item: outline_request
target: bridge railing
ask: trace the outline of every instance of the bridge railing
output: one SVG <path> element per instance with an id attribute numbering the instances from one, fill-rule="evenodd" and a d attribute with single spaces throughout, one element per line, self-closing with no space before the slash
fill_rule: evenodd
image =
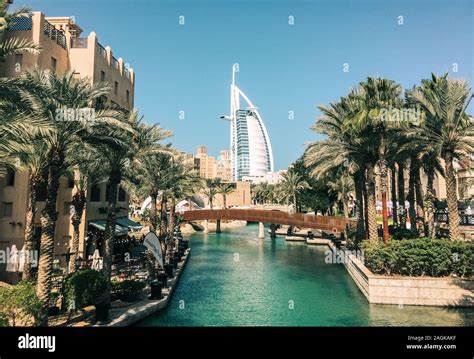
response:
<path id="1" fill-rule="evenodd" d="M 252 209 L 218 209 L 214 210 L 206 209 L 196 210 L 186 211 L 181 213 L 185 221 L 202 220 L 240 220 L 288 225 L 331 231 L 335 229 L 339 231 L 344 231 L 346 224 L 345 219 L 341 217 L 321 216 L 300 213 L 290 214 L 286 212 L 279 211 Z M 354 220 L 350 220 L 349 224 L 353 224 Z"/>

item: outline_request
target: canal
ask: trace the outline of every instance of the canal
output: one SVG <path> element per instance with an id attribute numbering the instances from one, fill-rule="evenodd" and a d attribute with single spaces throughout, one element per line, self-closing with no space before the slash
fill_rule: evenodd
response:
<path id="1" fill-rule="evenodd" d="M 441 326 L 474 326 L 474 310 L 407 306 L 369 305 L 341 264 L 326 264 L 325 259 L 326 246 L 309 246 L 303 243 L 287 243 L 282 236 L 272 241 L 268 236 L 263 240 L 257 240 L 258 225 L 249 225 L 244 227 L 206 235 L 201 233 L 190 235 L 191 256 L 170 303 L 166 309 L 147 318 L 137 325 L 144 326 L 422 326 L 426 325 Z"/>

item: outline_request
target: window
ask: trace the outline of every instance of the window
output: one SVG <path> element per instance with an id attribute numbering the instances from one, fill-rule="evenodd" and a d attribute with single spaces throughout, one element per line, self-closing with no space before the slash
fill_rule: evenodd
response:
<path id="1" fill-rule="evenodd" d="M 126 90 L 126 99 L 128 105 L 130 102 L 130 91 L 128 90 Z"/>
<path id="2" fill-rule="evenodd" d="M 72 202 L 64 202 L 63 215 L 69 215 L 71 214 L 71 210 Z"/>
<path id="3" fill-rule="evenodd" d="M 114 94 L 117 95 L 118 93 L 118 85 L 119 85 L 117 81 L 115 81 L 114 86 Z"/>
<path id="4" fill-rule="evenodd" d="M 118 197 L 118 201 L 121 202 L 125 202 L 126 200 L 126 194 L 125 190 L 121 187 L 119 187 Z"/>
<path id="5" fill-rule="evenodd" d="M 6 181 L 5 186 L 14 186 L 15 182 L 15 171 L 11 169 L 9 169 L 7 170 Z"/>
<path id="6" fill-rule="evenodd" d="M 103 82 L 105 82 L 105 72 L 103 71 L 101 71 L 100 81 Z"/>
<path id="7" fill-rule="evenodd" d="M 57 66 L 57 59 L 53 57 L 51 57 L 51 70 L 52 72 L 56 72 Z"/>
<path id="8" fill-rule="evenodd" d="M 100 202 L 100 198 L 101 192 L 99 185 L 96 184 L 91 186 L 90 195 L 90 201 L 93 202 Z"/>
<path id="9" fill-rule="evenodd" d="M 11 202 L 3 202 L 2 205 L 2 217 L 12 217 L 13 207 L 13 203 Z"/>

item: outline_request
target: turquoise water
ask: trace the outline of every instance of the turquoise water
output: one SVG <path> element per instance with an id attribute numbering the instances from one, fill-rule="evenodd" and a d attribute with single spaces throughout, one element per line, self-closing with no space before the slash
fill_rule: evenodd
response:
<path id="1" fill-rule="evenodd" d="M 420 326 L 424 325 L 447 326 L 474 325 L 474 310 L 459 310 L 429 307 L 369 305 L 341 264 L 325 264 L 325 246 L 309 246 L 303 243 L 287 243 L 282 236 L 273 241 L 268 237 L 263 240 L 257 240 L 258 225 L 249 225 L 245 227 L 226 231 L 220 234 L 197 234 L 190 236 L 191 256 L 170 303 L 166 309 L 143 320 L 139 325 L 144 326 L 402 326 Z"/>

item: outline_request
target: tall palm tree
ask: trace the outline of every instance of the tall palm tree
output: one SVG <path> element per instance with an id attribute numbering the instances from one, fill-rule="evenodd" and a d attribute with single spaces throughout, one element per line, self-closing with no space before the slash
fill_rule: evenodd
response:
<path id="1" fill-rule="evenodd" d="M 24 151 L 20 155 L 22 165 L 19 171 L 24 171 L 28 173 L 28 189 L 27 206 L 25 226 L 25 237 L 24 246 L 29 254 L 34 248 L 35 220 L 37 212 L 37 193 L 38 187 L 44 180 L 47 161 L 46 152 L 46 144 L 39 139 L 24 147 Z M 25 259 L 24 268 L 22 274 L 22 280 L 30 280 L 32 273 L 32 269 L 30 261 L 30 255 L 27 255 Z"/>
<path id="2" fill-rule="evenodd" d="M 57 216 L 57 199 L 60 177 L 66 166 L 66 160 L 74 144 L 80 143 L 84 137 L 92 134 L 92 127 L 89 121 L 66 120 L 62 115 L 67 111 L 71 110 L 75 112 L 85 108 L 91 108 L 95 101 L 109 92 L 109 87 L 102 84 L 91 84 L 88 80 L 75 78 L 73 73 L 58 75 L 52 71 L 48 73 L 35 69 L 22 77 L 22 85 L 25 90 L 21 94 L 22 101 L 30 111 L 32 117 L 47 121 L 52 129 L 45 139 L 47 158 L 46 170 L 47 174 L 47 195 L 44 209 L 41 216 L 42 234 L 41 232 L 40 258 L 38 270 L 37 294 L 42 304 L 41 324 L 47 325 L 47 312 L 51 292 L 54 248 L 55 227 Z M 106 114 L 100 111 L 96 113 L 96 120 L 106 119 Z"/>
<path id="3" fill-rule="evenodd" d="M 87 199 L 87 192 L 88 188 L 105 180 L 106 174 L 102 165 L 102 159 L 92 146 L 83 142 L 73 150 L 73 154 L 70 160 L 71 164 L 71 168 L 68 174 L 74 181 L 74 193 L 72 197 L 71 219 L 71 223 L 73 227 L 73 235 L 71 251 L 71 256 L 69 264 L 69 272 L 77 271 L 77 260 L 79 257 L 80 233 L 80 227 L 84 211 L 86 207 Z"/>
<path id="4" fill-rule="evenodd" d="M 360 90 L 358 94 L 362 105 L 361 110 L 357 117 L 367 126 L 372 128 L 373 135 L 378 137 L 377 159 L 377 163 L 370 163 L 368 169 L 370 187 L 372 188 L 374 183 L 373 178 L 375 171 L 374 167 L 379 166 L 382 201 L 383 231 L 383 238 L 386 243 L 389 239 L 388 224 L 387 194 L 388 186 L 388 166 L 387 153 L 390 146 L 388 133 L 391 121 L 387 121 L 385 117 L 381 116 L 383 111 L 401 107 L 401 102 L 400 95 L 402 87 L 391 80 L 380 78 L 375 78 L 369 77 L 366 82 L 361 82 L 359 86 Z"/>
<path id="5" fill-rule="evenodd" d="M 367 126 L 362 126 L 360 122 L 355 120 L 360 111 L 360 104 L 358 90 L 353 90 L 347 97 L 343 97 L 339 102 L 332 103 L 328 106 L 319 106 L 322 115 L 312 127 L 312 131 L 328 136 L 325 140 L 311 143 L 306 150 L 304 158 L 306 166 L 312 169 L 311 174 L 317 178 L 322 178 L 330 171 L 341 166 L 347 167 L 352 175 L 355 186 L 357 213 L 357 239 L 364 239 L 366 227 L 368 229 L 369 237 L 374 240 L 378 239 L 375 206 L 375 187 L 371 187 L 371 195 L 374 200 L 368 201 L 367 186 L 368 178 L 366 174 L 367 165 L 376 161 L 374 154 L 377 143 Z M 369 218 L 367 214 L 369 205 L 373 207 L 373 215 Z"/>
<path id="6" fill-rule="evenodd" d="M 227 204 L 226 200 L 228 195 L 229 195 L 235 191 L 235 189 L 232 184 L 228 183 L 223 183 L 218 186 L 218 193 L 222 195 L 223 200 L 223 204 L 224 208 L 227 208 Z"/>
<path id="7" fill-rule="evenodd" d="M 298 211 L 298 203 L 297 199 L 299 191 L 304 189 L 309 188 L 309 184 L 298 174 L 290 169 L 282 174 L 282 178 L 281 185 L 283 189 L 288 195 L 292 199 L 294 207 L 296 212 Z"/>
<path id="8" fill-rule="evenodd" d="M 461 158 L 474 152 L 474 121 L 465 112 L 472 97 L 469 86 L 465 81 L 450 79 L 447 74 L 440 76 L 433 74 L 431 79 L 422 80 L 421 86 L 407 92 L 406 96 L 409 103 L 420 106 L 426 117 L 421 123 L 420 135 L 425 144 L 440 149 L 440 154 L 445 164 L 446 187 L 448 208 L 449 228 L 449 236 L 452 241 L 460 238 L 458 209 L 455 172 L 453 162 L 455 158 Z"/>
<path id="9" fill-rule="evenodd" d="M 209 180 L 208 182 L 207 180 L 207 185 L 203 192 L 204 196 L 205 196 L 208 198 L 209 204 L 211 211 L 213 208 L 213 201 L 215 198 L 218 192 L 217 188 L 216 187 L 213 182 Z"/>
<path id="10" fill-rule="evenodd" d="M 20 38 L 12 36 L 7 36 L 8 32 L 19 19 L 29 17 L 31 16 L 31 10 L 26 7 L 21 7 L 11 12 L 8 12 L 8 4 L 4 1 L 0 3 L 0 58 L 4 58 L 11 55 L 20 54 L 26 52 L 34 54 L 38 54 L 41 50 L 40 46 L 34 42 L 26 38 Z"/>
<path id="11" fill-rule="evenodd" d="M 99 121 L 94 127 L 94 137 L 87 139 L 104 160 L 103 167 L 108 172 L 107 187 L 108 196 L 107 215 L 104 237 L 103 273 L 109 281 L 103 296 L 104 303 L 110 303 L 110 295 L 111 287 L 110 282 L 116 223 L 118 189 L 124 177 L 130 176 L 133 169 L 132 163 L 135 161 L 139 162 L 148 156 L 169 151 L 159 142 L 171 136 L 171 132 L 164 130 L 157 125 L 147 125 L 139 115 L 137 111 L 127 111 L 121 108 L 115 122 Z"/>

